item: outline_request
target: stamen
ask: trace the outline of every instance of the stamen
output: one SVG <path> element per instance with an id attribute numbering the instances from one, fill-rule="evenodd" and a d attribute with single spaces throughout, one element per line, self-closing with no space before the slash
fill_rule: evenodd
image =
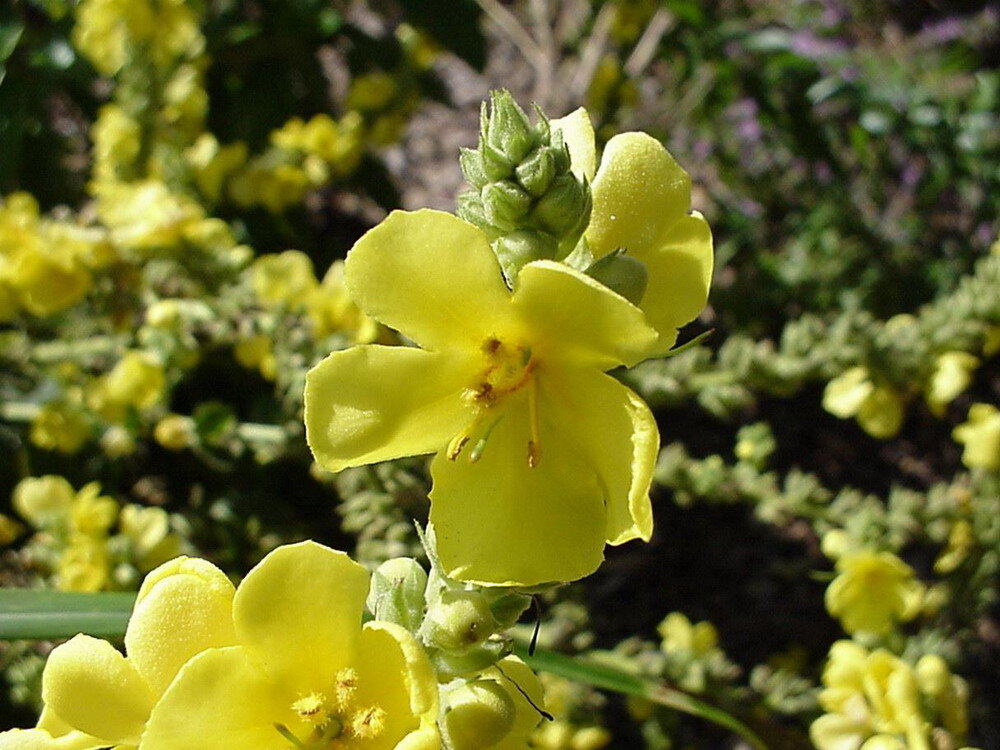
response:
<path id="1" fill-rule="evenodd" d="M 528 400 L 530 431 L 530 438 L 528 444 L 528 449 L 527 460 L 529 468 L 536 467 L 541 457 L 540 432 L 539 427 L 537 385 L 537 379 L 533 378 L 528 382 Z"/>
<path id="2" fill-rule="evenodd" d="M 477 442 L 469 454 L 469 461 L 473 463 L 477 462 L 481 457 L 487 442 L 493 430 L 501 420 L 505 414 L 501 413 L 488 427 L 485 433 Z"/>
<path id="3" fill-rule="evenodd" d="M 472 435 L 480 426 L 484 420 L 488 412 L 479 411 L 467 427 L 450 441 L 447 448 L 446 455 L 448 459 L 454 461 L 460 454 L 462 450 L 469 441 Z"/>
<path id="4" fill-rule="evenodd" d="M 353 698 L 357 688 L 357 672 L 351 668 L 345 668 L 338 672 L 335 679 L 335 691 L 337 704 L 340 709 L 344 710 Z"/>
<path id="5" fill-rule="evenodd" d="M 359 711 L 352 716 L 350 724 L 350 728 L 353 735 L 361 739 L 373 739 L 382 733 L 385 727 L 386 712 L 378 706 L 373 706 Z"/>
<path id="6" fill-rule="evenodd" d="M 292 709 L 302 718 L 309 718 L 318 715 L 324 707 L 325 702 L 325 698 L 322 694 L 316 693 L 312 693 L 296 700 L 292 705 Z"/>

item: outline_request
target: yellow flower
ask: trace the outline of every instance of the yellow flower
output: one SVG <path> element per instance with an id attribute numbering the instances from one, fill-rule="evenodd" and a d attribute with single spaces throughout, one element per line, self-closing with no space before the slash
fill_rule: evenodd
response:
<path id="1" fill-rule="evenodd" d="M 185 238 L 185 231 L 205 217 L 202 209 L 190 198 L 174 193 L 163 183 L 155 180 L 145 180 L 132 183 L 96 183 L 91 186 L 97 200 L 99 217 L 111 232 L 112 239 L 118 244 L 127 249 L 143 251 L 175 246 Z"/>
<path id="2" fill-rule="evenodd" d="M 827 589 L 825 597 L 826 606 L 830 614 L 838 618 L 846 631 L 850 633 L 861 631 L 878 634 L 885 634 L 892 628 L 894 621 L 911 619 L 917 612 L 923 592 L 923 586 L 915 577 L 914 570 L 890 552 L 854 552 L 841 556 L 836 565 L 839 574 Z"/>
<path id="3" fill-rule="evenodd" d="M 980 363 L 978 358 L 966 352 L 954 351 L 944 353 L 937 357 L 934 369 L 925 387 L 925 398 L 933 413 L 939 416 L 943 415 L 946 407 L 970 385 L 973 373 Z"/>
<path id="4" fill-rule="evenodd" d="M 45 707 L 36 730 L 14 730 L 0 735 L 0 747 L 22 747 L 16 741 L 36 742 L 23 747 L 56 750 L 91 750 L 111 745 L 134 749 L 139 743 L 152 707 L 180 669 L 191 657 L 205 650 L 231 645 L 235 640 L 232 618 L 233 586 L 222 572 L 203 560 L 179 557 L 148 574 L 140 589 L 125 635 L 125 657 L 108 642 L 80 634 L 53 650 L 42 674 L 42 695 Z"/>
<path id="5" fill-rule="evenodd" d="M 964 446 L 962 461 L 968 468 L 980 468 L 992 471 L 1000 471 L 1000 410 L 991 404 L 977 403 L 970 407 L 967 421 L 953 429 L 952 437 Z"/>
<path id="6" fill-rule="evenodd" d="M 106 536 L 98 537 L 80 533 L 75 533 L 70 536 L 69 543 L 60 555 L 56 569 L 55 583 L 57 588 L 62 591 L 95 592 L 104 589 L 109 581 L 110 571 L 110 559 Z"/>
<path id="7" fill-rule="evenodd" d="M 286 747 L 433 750 L 440 746 L 437 731 L 437 682 L 423 649 L 408 632 L 391 623 L 360 624 L 368 587 L 368 573 L 345 555 L 309 541 L 273 550 L 241 583 L 231 606 L 236 646 L 206 650 L 187 662 L 153 709 L 142 740 L 143 750 L 190 750 L 194 748 L 239 748 L 243 750 L 278 750 Z"/>
<path id="8" fill-rule="evenodd" d="M 258 335 L 236 342 L 233 351 L 234 357 L 239 364 L 248 369 L 257 369 L 263 378 L 269 381 L 274 381 L 277 375 L 277 360 L 274 354 L 271 338 L 265 335 Z"/>
<path id="9" fill-rule="evenodd" d="M 829 382 L 825 388 L 822 403 L 825 410 L 842 419 L 854 417 L 860 426 L 871 436 L 880 439 L 887 439 L 896 435 L 901 427 L 904 415 L 903 402 L 900 396 L 893 390 L 884 386 L 877 385 L 871 380 L 868 370 L 863 367 L 855 367 L 847 370 Z"/>
<path id="10" fill-rule="evenodd" d="M 424 349 L 367 345 L 331 354 L 307 375 L 305 414 L 308 441 L 318 462 L 329 471 L 434 451 L 430 519 L 436 531 L 439 558 L 449 577 L 489 584 L 524 585 L 581 578 L 599 567 L 605 541 L 615 544 L 652 535 L 652 519 L 648 493 L 658 447 L 656 422 L 640 398 L 602 371 L 641 360 L 658 336 L 637 307 L 577 270 L 546 260 L 524 266 L 513 294 L 505 286 L 499 264 L 483 232 L 450 214 L 426 210 L 394 213 L 359 240 L 346 259 L 347 287 L 363 312 L 412 339 Z"/>
<path id="11" fill-rule="evenodd" d="M 241 141 L 222 147 L 212 133 L 202 133 L 191 147 L 185 151 L 185 158 L 193 169 L 196 184 L 203 195 L 213 202 L 218 201 L 222 193 L 222 186 L 228 178 L 247 162 L 247 145 Z"/>
<path id="12" fill-rule="evenodd" d="M 76 453 L 91 435 L 90 425 L 79 408 L 62 402 L 54 402 L 42 406 L 32 420 L 30 434 L 31 442 L 41 448 L 69 454 Z"/>
<path id="13" fill-rule="evenodd" d="M 284 306 L 294 310 L 308 305 L 310 295 L 314 292 L 318 285 L 310 258 L 303 252 L 295 250 L 288 250 L 278 254 L 263 255 L 256 259 L 251 266 L 252 285 L 257 298 L 267 306 Z"/>
<path id="14" fill-rule="evenodd" d="M 713 268 L 712 236 L 707 223 L 700 213 L 691 210 L 691 179 L 658 141 L 645 133 L 633 132 L 617 135 L 608 142 L 595 175 L 596 152 L 594 131 L 587 112 L 581 108 L 564 118 L 553 121 L 553 126 L 561 130 L 571 155 L 572 170 L 577 176 L 592 181 L 593 207 L 585 238 L 596 260 L 624 247 L 626 254 L 642 262 L 648 272 L 648 285 L 639 305 L 649 324 L 660 334 L 650 349 L 650 354 L 663 354 L 676 342 L 678 328 L 694 319 L 705 306 Z"/>
<path id="15" fill-rule="evenodd" d="M 21 480 L 15 487 L 12 497 L 12 505 L 19 515 L 37 529 L 50 531 L 68 527 L 71 510 L 76 494 L 72 486 L 64 477 L 53 475 L 38 477 L 29 477 Z"/>
<path id="16" fill-rule="evenodd" d="M 700 659 L 718 651 L 718 635 L 716 630 L 710 622 L 705 621 L 694 624 L 683 613 L 674 612 L 669 614 L 659 625 L 657 629 L 662 639 L 661 650 L 665 653 L 675 653 L 690 654 Z"/>
<path id="17" fill-rule="evenodd" d="M 137 568 L 142 571 L 148 571 L 177 556 L 181 550 L 182 542 L 180 537 L 170 531 L 170 517 L 162 507 L 145 507 L 129 503 L 121 509 L 119 524 L 120 531 L 131 542 L 131 552 Z"/>

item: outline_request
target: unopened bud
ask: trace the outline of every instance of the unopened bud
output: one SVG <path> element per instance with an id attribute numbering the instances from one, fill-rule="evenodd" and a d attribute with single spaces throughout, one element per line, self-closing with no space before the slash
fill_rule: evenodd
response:
<path id="1" fill-rule="evenodd" d="M 531 603 L 531 596 L 515 593 L 509 593 L 501 596 L 493 601 L 490 606 L 493 617 L 496 621 L 498 630 L 506 630 L 514 625 Z"/>
<path id="2" fill-rule="evenodd" d="M 505 738 L 514 726 L 517 707 L 507 691 L 495 680 L 475 680 L 451 689 L 444 695 L 447 703 L 444 714 L 443 725 L 451 747 L 455 750 L 477 750 L 495 745 Z"/>
<path id="3" fill-rule="evenodd" d="M 506 276 L 512 285 L 522 267 L 531 261 L 549 259 L 553 259 L 557 253 L 558 245 L 554 238 L 545 233 L 529 230 L 518 230 L 499 238 L 493 246 Z"/>
<path id="4" fill-rule="evenodd" d="M 466 148 L 461 148 L 460 153 L 459 162 L 463 173 L 467 181 L 476 188 L 480 189 L 491 180 L 486 173 L 482 154 L 478 151 Z"/>
<path id="5" fill-rule="evenodd" d="M 424 617 L 425 603 L 425 593 L 428 577 L 423 568 L 414 559 L 402 557 L 388 560 L 380 565 L 372 575 L 370 588 L 366 604 L 377 620 L 393 622 L 413 632 L 419 628 Z"/>
<path id="6" fill-rule="evenodd" d="M 447 679 L 479 672 L 494 664 L 509 653 L 509 642 L 502 638 L 496 637 L 487 640 L 484 644 L 470 649 L 463 653 L 453 653 L 432 649 L 428 652 L 435 671 L 440 679 Z"/>
<path id="7" fill-rule="evenodd" d="M 551 148 L 540 147 L 516 167 L 515 173 L 519 182 L 529 194 L 537 198 L 543 195 L 551 184 L 555 176 L 555 161 Z"/>
<path id="8" fill-rule="evenodd" d="M 596 260 L 585 273 L 637 306 L 645 293 L 648 281 L 648 273 L 644 264 L 636 258 L 618 253 L 612 253 Z"/>
<path id="9" fill-rule="evenodd" d="M 511 181 L 504 180 L 491 183 L 485 186 L 481 192 L 485 213 L 489 221 L 499 229 L 506 231 L 514 229 L 525 216 L 530 208 L 532 201 L 531 196 Z"/>
<path id="10" fill-rule="evenodd" d="M 532 213 L 534 219 L 555 235 L 561 238 L 566 235 L 578 235 L 589 221 L 592 204 L 589 188 L 572 174 L 567 172 L 557 176 L 547 191 L 539 200 Z"/>
<path id="11" fill-rule="evenodd" d="M 491 110 L 486 122 L 484 142 L 496 151 L 500 153 L 513 165 L 521 161 L 536 145 L 538 136 L 527 116 L 508 91 L 500 90 L 491 93 Z"/>
<path id="12" fill-rule="evenodd" d="M 422 627 L 422 631 L 426 642 L 446 652 L 461 653 L 481 644 L 494 632 L 496 625 L 487 600 L 484 595 L 476 591 L 455 590 L 446 590 L 441 592 L 439 599 L 431 603 Z"/>
<path id="13" fill-rule="evenodd" d="M 494 234 L 491 223 L 486 215 L 485 208 L 481 197 L 479 191 L 467 191 L 459 195 L 457 199 L 457 204 L 456 213 L 458 217 L 478 227 L 489 234 Z"/>

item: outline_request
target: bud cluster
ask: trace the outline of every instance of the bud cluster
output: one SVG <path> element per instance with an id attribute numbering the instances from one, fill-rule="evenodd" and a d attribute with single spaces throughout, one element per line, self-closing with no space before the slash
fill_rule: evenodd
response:
<path id="1" fill-rule="evenodd" d="M 592 204 L 589 185 L 570 171 L 570 157 L 561 132 L 552 128 L 544 114 L 538 110 L 539 120 L 534 126 L 509 92 L 492 91 L 490 107 L 483 103 L 478 148 L 462 150 L 460 160 L 463 171 L 473 189 L 458 197 L 458 215 L 483 230 L 491 241 L 508 281 L 512 284 L 522 266 L 536 259 L 562 260 L 575 248 L 589 220 Z"/>

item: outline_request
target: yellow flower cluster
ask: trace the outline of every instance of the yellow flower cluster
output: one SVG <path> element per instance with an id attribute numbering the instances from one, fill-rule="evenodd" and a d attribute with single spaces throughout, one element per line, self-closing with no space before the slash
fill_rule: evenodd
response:
<path id="1" fill-rule="evenodd" d="M 870 651 L 852 641 L 838 641 L 831 647 L 819 699 L 825 713 L 810 726 L 810 737 L 818 750 L 930 750 L 937 747 L 959 747 L 967 728 L 967 686 L 961 678 L 952 674 L 943 659 L 935 655 L 924 655 L 914 667 L 883 649 Z"/>
<path id="2" fill-rule="evenodd" d="M 69 221 L 58 221 L 40 217 L 38 203 L 27 193 L 13 193 L 0 201 L 0 321 L 9 320 L 22 311 L 35 316 L 50 316 L 81 301 L 93 285 L 92 271 L 113 262 L 116 256 L 106 234 L 99 229 L 86 227 Z"/>
<path id="3" fill-rule="evenodd" d="M 146 572 L 177 554 L 182 546 L 182 539 L 170 530 L 170 518 L 163 509 L 130 504 L 123 507 L 112 498 L 100 495 L 100 485 L 93 481 L 76 492 L 67 480 L 57 475 L 23 479 L 13 492 L 13 507 L 37 532 L 28 545 L 32 558 L 43 568 L 53 573 L 56 588 L 70 591 L 96 591 L 132 584 L 137 572 Z M 117 521 L 117 534 L 110 533 Z"/>
<path id="4" fill-rule="evenodd" d="M 543 750 L 600 750 L 608 745 L 612 738 L 611 733 L 603 727 L 590 724 L 583 725 L 573 719 L 573 710 L 577 701 L 576 696 L 580 688 L 564 678 L 546 674 L 541 676 L 541 682 L 544 690 L 546 710 L 553 716 L 555 720 L 545 722 L 536 729 L 531 738 L 531 747 Z"/>
<path id="5" fill-rule="evenodd" d="M 135 56 L 140 54 L 159 68 L 170 67 L 177 58 L 192 57 L 202 53 L 204 41 L 199 29 L 197 15 L 186 0 L 82 0 L 76 10 L 77 22 L 72 35 L 73 43 L 91 62 L 99 72 L 105 75 L 114 75 Z"/>

